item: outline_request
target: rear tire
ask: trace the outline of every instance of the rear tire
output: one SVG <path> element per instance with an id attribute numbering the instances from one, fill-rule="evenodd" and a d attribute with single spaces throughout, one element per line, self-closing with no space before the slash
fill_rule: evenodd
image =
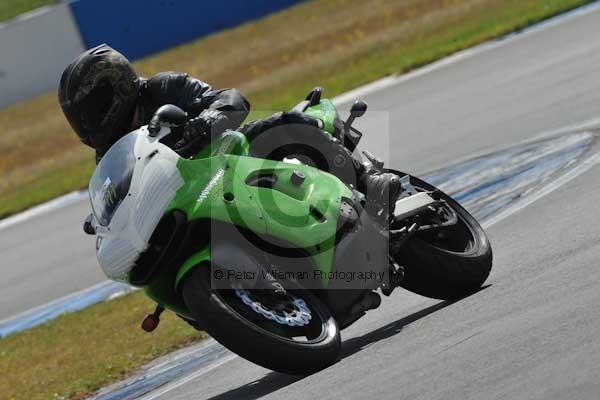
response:
<path id="1" fill-rule="evenodd" d="M 235 297 L 229 296 L 233 290 L 224 291 L 211 289 L 210 266 L 199 266 L 190 272 L 183 284 L 183 298 L 192 315 L 214 339 L 235 353 L 263 367 L 287 374 L 306 375 L 316 372 L 334 363 L 338 358 L 341 347 L 340 331 L 334 318 L 322 302 L 309 291 L 298 287 L 294 289 L 294 295 L 301 297 L 310 308 L 314 315 L 323 320 L 323 331 L 314 343 L 301 343 L 267 330 L 250 320 L 239 312 L 244 307 L 235 309 L 231 303 L 235 301 Z M 281 329 L 288 328 L 284 325 Z"/>
<path id="2" fill-rule="evenodd" d="M 402 287 L 415 293 L 428 297 L 445 300 L 457 299 L 473 293 L 481 287 L 490 273 L 492 265 L 492 248 L 486 233 L 474 217 L 457 202 L 449 196 L 443 192 L 439 195 L 456 213 L 458 217 L 457 227 L 453 239 L 462 239 L 458 236 L 462 235 L 465 242 L 469 240 L 469 244 L 463 251 L 455 249 L 450 250 L 434 244 L 427 240 L 427 236 L 418 234 L 410 239 L 400 249 L 396 255 L 397 262 L 404 267 L 404 280 Z M 424 181 L 411 176 L 411 182 L 415 187 L 431 191 L 438 189 Z"/>

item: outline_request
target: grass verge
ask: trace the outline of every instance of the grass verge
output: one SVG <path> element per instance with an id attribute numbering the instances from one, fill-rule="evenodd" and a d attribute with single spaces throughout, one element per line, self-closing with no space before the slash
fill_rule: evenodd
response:
<path id="1" fill-rule="evenodd" d="M 196 331 L 170 313 L 163 314 L 160 326 L 151 335 L 140 330 L 141 319 L 153 310 L 153 303 L 140 292 L 135 292 L 108 302 L 97 304 L 83 311 L 64 315 L 48 323 L 23 332 L 0 339 L 0 399 L 79 399 L 106 384 L 123 378 L 134 369 L 165 353 L 203 338 L 204 334 Z"/>
<path id="2" fill-rule="evenodd" d="M 35 9 L 47 5 L 52 4 L 57 2 L 57 0 L 2 0 L 0 3 L 0 23 L 13 18 L 21 14 Z"/>
<path id="3" fill-rule="evenodd" d="M 136 63 L 136 69 L 147 75 L 163 70 L 180 70 L 205 79 L 218 87 L 232 86 L 241 88 L 249 97 L 255 110 L 273 110 L 289 108 L 316 84 L 322 85 L 329 97 L 388 74 L 404 72 L 485 40 L 516 30 L 563 11 L 590 2 L 586 0 L 377 0 L 371 1 L 324 0 L 305 3 L 261 20 L 168 51 Z M 146 336 L 138 327 L 140 320 L 153 306 L 140 292 L 75 313 L 63 316 L 42 326 L 0 340 L 0 398 L 31 399 L 60 397 L 79 398 L 105 384 L 121 378 L 137 367 L 161 354 L 196 340 L 199 336 L 185 324 L 168 315 L 155 334 Z M 60 112 L 53 93 L 3 110 L 0 114 L 0 176 L 0 216 L 5 216 L 65 192 L 85 186 L 93 167 L 92 152 L 76 141 Z"/>
<path id="4" fill-rule="evenodd" d="M 141 74 L 148 75 L 164 70 L 186 71 L 211 83 L 216 87 L 238 87 L 249 97 L 254 110 L 277 110 L 289 108 L 300 100 L 313 85 L 322 85 L 329 97 L 389 74 L 404 72 L 483 41 L 521 28 L 558 13 L 586 3 L 591 0 L 375 0 L 371 1 L 321 0 L 305 3 L 255 22 L 180 46 L 137 62 L 136 67 Z M 66 192 L 85 187 L 94 166 L 92 151 L 79 143 L 62 116 L 55 94 L 51 93 L 0 111 L 0 177 L 0 218 L 22 210 Z"/>

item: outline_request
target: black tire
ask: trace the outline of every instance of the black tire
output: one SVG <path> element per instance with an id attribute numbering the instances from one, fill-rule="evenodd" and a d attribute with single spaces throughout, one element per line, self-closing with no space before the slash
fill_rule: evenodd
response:
<path id="1" fill-rule="evenodd" d="M 189 273 L 183 284 L 183 297 L 186 305 L 194 318 L 201 322 L 203 328 L 217 341 L 232 351 L 250 361 L 266 368 L 283 373 L 297 375 L 307 375 L 323 369 L 337 361 L 341 348 L 340 330 L 335 320 L 329 311 L 317 297 L 309 291 L 300 288 L 294 289 L 294 294 L 302 297 L 311 310 L 323 320 L 323 332 L 314 343 L 297 342 L 267 330 L 246 318 L 231 305 L 231 300 L 227 300 L 227 293 L 233 292 L 210 289 L 210 266 L 200 266 Z M 286 289 L 290 291 L 288 282 Z"/>
<path id="2" fill-rule="evenodd" d="M 458 221 L 451 236 L 456 242 L 444 248 L 440 245 L 433 244 L 426 234 L 418 234 L 409 239 L 400 249 L 396 256 L 398 263 L 404 267 L 404 280 L 402 287 L 413 292 L 427 297 L 445 300 L 457 299 L 469 295 L 481 288 L 490 273 L 492 265 L 492 248 L 486 233 L 476 219 L 457 202 L 445 193 L 439 192 L 441 198 L 457 213 Z M 414 187 L 430 191 L 440 190 L 420 179 L 411 176 L 410 180 Z M 469 244 L 461 249 L 460 239 Z"/>

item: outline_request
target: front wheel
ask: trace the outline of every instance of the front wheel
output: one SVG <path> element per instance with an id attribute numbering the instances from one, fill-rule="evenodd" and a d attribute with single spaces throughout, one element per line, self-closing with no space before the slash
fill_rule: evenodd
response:
<path id="1" fill-rule="evenodd" d="M 183 284 L 183 298 L 192 315 L 214 339 L 232 351 L 252 362 L 269 369 L 284 373 L 298 375 L 306 375 L 325 368 L 337 360 L 341 347 L 340 331 L 335 320 L 327 308 L 312 292 L 286 281 L 287 294 L 275 294 L 273 290 L 217 289 L 211 288 L 210 267 L 201 265 L 190 272 Z"/>
<path id="2" fill-rule="evenodd" d="M 399 264 L 404 267 L 404 280 L 402 287 L 415 293 L 428 297 L 446 300 L 457 299 L 472 293 L 481 287 L 489 275 L 492 265 L 492 248 L 486 233 L 472 215 L 450 196 L 440 191 L 432 185 L 418 178 L 395 171 L 391 171 L 408 178 L 412 186 L 418 191 L 437 191 L 437 194 L 457 216 L 456 224 L 449 226 L 418 232 L 399 248 L 394 256 Z"/>

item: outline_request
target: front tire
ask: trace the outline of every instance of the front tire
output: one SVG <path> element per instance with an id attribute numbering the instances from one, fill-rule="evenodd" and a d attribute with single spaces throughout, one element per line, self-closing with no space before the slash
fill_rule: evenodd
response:
<path id="1" fill-rule="evenodd" d="M 410 176 L 410 182 L 418 190 L 434 191 L 438 190 L 439 195 L 457 215 L 458 219 L 456 226 L 441 229 L 450 230 L 443 233 L 449 238 L 445 242 L 437 238 L 439 232 L 418 233 L 407 241 L 395 255 L 397 262 L 404 267 L 404 281 L 401 286 L 410 291 L 428 297 L 445 300 L 457 299 L 473 293 L 481 287 L 489 275 L 492 265 L 492 248 L 485 231 L 472 215 L 450 196 L 440 191 L 432 185 L 418 178 Z M 407 174 L 399 173 L 400 177 Z"/>
<path id="2" fill-rule="evenodd" d="M 287 374 L 300 375 L 307 375 L 323 369 L 332 364 L 338 359 L 341 347 L 340 331 L 335 320 L 327 308 L 313 293 L 298 286 L 287 290 L 297 298 L 301 298 L 312 312 L 313 318 L 305 328 L 293 327 L 280 324 L 259 315 L 242 302 L 238 301 L 235 290 L 217 290 L 211 288 L 210 266 L 199 266 L 190 272 L 183 284 L 183 298 L 191 314 L 206 330 L 214 339 L 235 353 L 263 367 Z M 301 342 L 295 340 L 293 335 L 306 334 L 307 341 Z"/>

